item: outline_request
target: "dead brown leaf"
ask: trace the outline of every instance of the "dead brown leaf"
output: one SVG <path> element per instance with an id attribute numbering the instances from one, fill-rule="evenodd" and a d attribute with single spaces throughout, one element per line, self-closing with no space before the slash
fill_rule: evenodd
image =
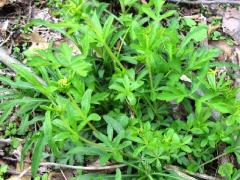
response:
<path id="1" fill-rule="evenodd" d="M 220 25 L 209 25 L 208 28 L 208 35 L 209 35 L 214 31 L 220 27 Z"/>
<path id="2" fill-rule="evenodd" d="M 11 177 L 6 180 L 31 180 L 31 177 L 29 176 L 24 176 L 20 178 L 19 177 L 18 175 L 12 175 Z"/>
<path id="3" fill-rule="evenodd" d="M 46 20 L 50 21 L 52 17 L 49 12 L 50 11 L 49 8 L 45 8 L 41 9 L 34 7 L 33 10 L 33 18 L 39 19 Z"/>
<path id="4" fill-rule="evenodd" d="M 210 41 L 209 43 L 209 47 L 219 48 L 222 52 L 222 54 L 217 58 L 220 60 L 225 60 L 230 57 L 232 56 L 233 51 L 233 47 L 232 47 L 225 42 L 226 41 L 220 40 L 216 40 L 218 41 Z"/>
<path id="5" fill-rule="evenodd" d="M 7 3 L 8 5 L 8 0 L 0 0 L 0 8 L 6 5 Z"/>
<path id="6" fill-rule="evenodd" d="M 32 42 L 32 44 L 30 48 L 29 48 L 31 51 L 35 49 L 47 49 L 48 47 L 48 43 L 38 34 L 40 33 L 35 32 L 31 33 L 29 38 L 31 39 L 28 41 Z"/>
<path id="7" fill-rule="evenodd" d="M 240 44 L 240 11 L 235 8 L 227 8 L 223 15 L 223 20 L 222 24 L 223 32 L 229 35 L 234 39 L 237 44 Z"/>
<path id="8" fill-rule="evenodd" d="M 18 175 L 14 175 L 10 176 L 7 180 L 31 180 L 31 176 L 27 175 L 28 171 L 26 171 L 26 173 L 21 177 Z M 16 172 L 21 172 L 21 173 L 26 170 L 29 170 L 30 165 L 28 163 L 24 163 L 24 164 L 23 170 L 21 170 L 19 161 L 16 165 Z"/>
<path id="9" fill-rule="evenodd" d="M 0 0 L 0 8 L 6 5 L 13 3 L 29 3 L 30 0 Z"/>
<path id="10" fill-rule="evenodd" d="M 66 38 L 64 38 L 60 40 L 54 42 L 54 47 L 61 47 L 59 46 L 63 43 L 67 43 L 72 49 L 72 51 L 73 55 L 77 55 L 81 54 L 80 50 L 79 49 L 73 42 Z"/>

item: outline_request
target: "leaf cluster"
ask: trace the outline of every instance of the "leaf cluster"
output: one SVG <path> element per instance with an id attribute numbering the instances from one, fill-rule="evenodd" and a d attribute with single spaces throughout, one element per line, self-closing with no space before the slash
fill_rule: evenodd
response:
<path id="1" fill-rule="evenodd" d="M 222 73 L 212 66 L 213 59 L 218 56 L 218 49 L 208 49 L 198 45 L 206 33 L 206 27 L 202 25 L 195 25 L 185 36 L 179 28 L 181 22 L 176 12 L 165 7 L 163 0 L 151 0 L 145 5 L 133 0 L 119 0 L 121 11 L 116 15 L 109 11 L 108 4 L 94 1 L 72 0 L 63 4 L 58 3 L 59 15 L 63 17 L 63 21 L 56 23 L 47 22 L 42 20 L 34 20 L 31 25 L 44 25 L 58 31 L 71 40 L 81 53 L 73 55 L 73 48 L 64 42 L 60 47 L 49 47 L 49 49 L 26 53 L 28 60 L 27 64 L 45 83 L 36 78 L 31 71 L 17 64 L 14 68 L 18 75 L 15 80 L 0 76 L 1 82 L 11 88 L 0 88 L 4 93 L 0 96 L 4 102 L 0 104 L 0 108 L 3 112 L 0 122 L 5 123 L 15 105 L 19 107 L 17 116 L 22 120 L 17 133 L 22 136 L 28 133 L 28 138 L 23 149 L 22 158 L 33 146 L 32 169 L 33 176 L 37 174 L 38 166 L 43 157 L 59 162 L 69 164 L 83 164 L 97 159 L 103 165 L 110 162 L 127 164 L 127 169 L 123 172 L 117 170 L 116 177 L 127 177 L 147 179 L 171 178 L 177 177 L 166 172 L 163 167 L 168 164 L 176 164 L 192 171 L 206 171 L 201 164 L 212 160 L 219 145 L 223 143 L 227 145 L 226 153 L 234 153 L 240 162 L 239 132 L 240 101 L 235 98 L 240 88 L 235 88 L 227 73 Z M 38 128 L 35 132 L 31 134 L 31 128 L 36 123 Z M 46 147 L 50 147 L 50 151 L 44 151 Z"/>

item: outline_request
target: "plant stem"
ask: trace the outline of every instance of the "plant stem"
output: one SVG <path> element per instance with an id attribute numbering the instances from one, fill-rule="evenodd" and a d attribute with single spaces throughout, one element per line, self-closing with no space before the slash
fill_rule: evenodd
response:
<path id="1" fill-rule="evenodd" d="M 147 61 L 146 63 L 149 73 L 149 78 L 151 91 L 153 91 L 153 84 L 152 75 L 151 66 Z"/>
<path id="2" fill-rule="evenodd" d="M 136 115 L 136 111 L 135 107 L 131 105 L 127 98 L 125 98 L 127 103 L 131 110 L 134 114 L 135 115 Z"/>
<path id="3" fill-rule="evenodd" d="M 154 105 L 155 107 L 153 107 L 153 106 L 149 100 L 150 99 L 146 98 L 145 99 L 149 106 L 152 110 L 156 116 L 159 121 L 160 119 L 160 117 L 157 111 L 155 110 L 158 108 L 155 108 L 156 106 L 156 103 L 154 103 Z"/>
<path id="4" fill-rule="evenodd" d="M 86 121 L 90 128 L 91 129 L 95 132 L 99 132 L 98 131 L 88 119 L 87 117 L 78 106 L 78 105 L 74 100 L 74 98 L 70 95 L 72 94 L 68 94 L 69 97 L 74 105 L 76 106 L 79 113 L 79 114 L 84 121 Z"/>
<path id="5" fill-rule="evenodd" d="M 86 22 L 93 31 L 94 31 L 101 42 L 109 55 L 111 57 L 112 61 L 116 63 L 122 70 L 125 70 L 125 68 L 118 59 L 113 53 L 110 48 L 107 44 L 105 40 L 104 38 L 103 40 L 102 34 L 97 31 L 95 26 L 91 19 L 87 16 L 88 17 L 85 17 Z"/>
<path id="6" fill-rule="evenodd" d="M 223 153 L 206 162 L 201 164 L 200 167 L 205 166 L 205 165 L 210 163 L 213 162 L 213 161 L 218 159 L 228 154 L 230 154 L 226 152 L 224 153 Z"/>
<path id="7" fill-rule="evenodd" d="M 74 169 L 88 171 L 95 171 L 104 170 L 115 169 L 120 168 L 126 166 L 125 164 L 120 164 L 105 166 L 86 166 L 88 167 L 82 166 L 75 166 L 62 164 L 49 162 L 44 162 L 39 164 L 41 165 L 39 166 L 52 166 L 57 167 L 70 169 Z"/>
<path id="8" fill-rule="evenodd" d="M 221 154 L 206 162 L 200 165 L 200 167 L 201 167 L 214 161 L 215 160 L 216 160 L 224 156 L 233 152 L 235 151 L 233 150 L 236 150 L 240 148 L 240 146 L 235 147 L 231 152 L 225 152 Z"/>
<path id="9" fill-rule="evenodd" d="M 104 42 L 104 46 L 109 55 L 116 64 L 118 64 L 118 66 L 122 69 L 120 70 L 125 70 L 125 68 L 118 59 L 113 53 L 107 44 Z"/>
<path id="10" fill-rule="evenodd" d="M 119 49 L 118 50 L 117 57 L 118 59 L 123 45 L 124 43 L 124 41 L 129 31 L 129 28 L 128 28 L 122 39 Z"/>

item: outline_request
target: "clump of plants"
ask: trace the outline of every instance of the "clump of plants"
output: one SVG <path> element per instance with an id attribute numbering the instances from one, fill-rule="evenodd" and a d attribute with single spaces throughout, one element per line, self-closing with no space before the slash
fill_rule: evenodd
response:
<path id="1" fill-rule="evenodd" d="M 13 108 L 18 105 L 18 118 L 22 121 L 17 132 L 19 136 L 28 134 L 22 153 L 22 161 L 27 152 L 32 150 L 32 175 L 36 176 L 41 159 L 71 165 L 85 165 L 98 161 L 101 165 L 112 164 L 122 164 L 126 166 L 116 170 L 116 178 L 145 179 L 179 179 L 176 174 L 168 171 L 167 165 L 174 165 L 191 171 L 208 173 L 208 167 L 216 158 L 219 145 L 225 144 L 224 155 L 232 153 L 240 161 L 239 133 L 240 103 L 236 96 L 240 88 L 235 88 L 227 73 L 219 73 L 212 63 L 218 55 L 218 50 L 204 47 L 198 44 L 206 37 L 207 27 L 201 24 L 195 25 L 186 33 L 180 29 L 180 18 L 174 10 L 167 9 L 162 0 L 151 0 L 147 3 L 142 3 L 136 0 L 120 0 L 117 4 L 121 10 L 111 12 L 108 4 L 94 1 L 74 0 L 57 4 L 59 9 L 58 13 L 64 20 L 56 24 L 39 20 L 33 21 L 33 25 L 44 25 L 60 32 L 74 43 L 80 53 L 74 56 L 72 47 L 65 43 L 58 47 L 53 46 L 46 50 L 40 50 L 33 53 L 27 53 L 27 66 L 31 67 L 32 71 L 21 65 L 13 65 L 17 75 L 15 80 L 0 76 L 1 81 L 5 84 L 9 93 L 1 96 L 4 102 L 0 104 L 0 109 L 4 111 L 1 119 L 1 123 L 7 123 L 7 118 Z M 83 173 L 78 177 L 99 176 L 106 178 L 112 176 L 105 174 L 89 174 Z M 224 165 L 219 172 L 223 174 Z M 217 166 L 212 168 L 217 172 Z"/>

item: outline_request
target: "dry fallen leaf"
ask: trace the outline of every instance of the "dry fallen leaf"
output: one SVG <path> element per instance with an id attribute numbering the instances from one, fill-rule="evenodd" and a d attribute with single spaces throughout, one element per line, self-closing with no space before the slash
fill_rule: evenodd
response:
<path id="1" fill-rule="evenodd" d="M 54 47 L 61 47 L 59 46 L 63 43 L 67 43 L 69 46 L 70 48 L 71 46 L 72 50 L 73 55 L 77 55 L 81 54 L 80 50 L 79 49 L 73 42 L 66 38 L 64 38 L 60 40 L 54 42 Z"/>
<path id="2" fill-rule="evenodd" d="M 8 1 L 6 0 L 0 0 L 0 8 L 6 5 L 7 3 L 8 5 Z"/>
<path id="3" fill-rule="evenodd" d="M 223 15 L 223 20 L 222 24 L 223 32 L 229 35 L 235 40 L 237 44 L 240 44 L 240 11 L 235 8 L 227 8 L 226 12 Z"/>
<path id="4" fill-rule="evenodd" d="M 209 25 L 208 28 L 208 35 L 209 35 L 214 31 L 220 27 L 220 25 Z"/>
<path id="5" fill-rule="evenodd" d="M 33 10 L 33 18 L 45 20 L 49 20 L 47 21 L 51 20 L 51 16 L 49 12 L 50 11 L 49 8 L 45 8 L 41 9 L 34 7 Z"/>
<path id="6" fill-rule="evenodd" d="M 219 40 L 215 41 L 210 41 L 209 43 L 209 47 L 219 48 L 222 52 L 222 55 L 220 55 L 219 60 L 224 60 L 232 56 L 233 51 L 233 47 L 232 47 L 229 45 L 223 40 Z"/>
<path id="7" fill-rule="evenodd" d="M 20 164 L 21 163 L 17 162 L 16 167 L 16 172 L 21 172 L 21 173 L 25 171 L 26 170 L 27 170 L 23 175 L 21 178 L 19 175 L 14 175 L 10 176 L 7 180 L 31 180 L 31 176 L 29 176 L 29 174 L 30 168 L 29 170 L 30 165 L 28 163 L 24 163 L 23 171 L 22 169 L 21 171 Z"/>
<path id="8" fill-rule="evenodd" d="M 31 180 L 31 177 L 29 176 L 24 176 L 20 178 L 18 178 L 20 177 L 16 175 L 12 175 L 11 177 L 6 180 Z"/>
<path id="9" fill-rule="evenodd" d="M 40 33 L 34 32 L 30 34 L 30 42 L 32 42 L 32 44 L 29 49 L 30 50 L 32 51 L 36 49 L 43 49 L 43 50 L 48 48 L 48 43 L 38 34 Z"/>
<path id="10" fill-rule="evenodd" d="M 191 79 L 184 74 L 180 77 L 180 80 L 187 82 L 188 82 L 192 83 Z"/>
<path id="11" fill-rule="evenodd" d="M 14 3 L 23 3 L 27 4 L 31 1 L 29 0 L 0 0 L 0 8 L 6 5 Z"/>

